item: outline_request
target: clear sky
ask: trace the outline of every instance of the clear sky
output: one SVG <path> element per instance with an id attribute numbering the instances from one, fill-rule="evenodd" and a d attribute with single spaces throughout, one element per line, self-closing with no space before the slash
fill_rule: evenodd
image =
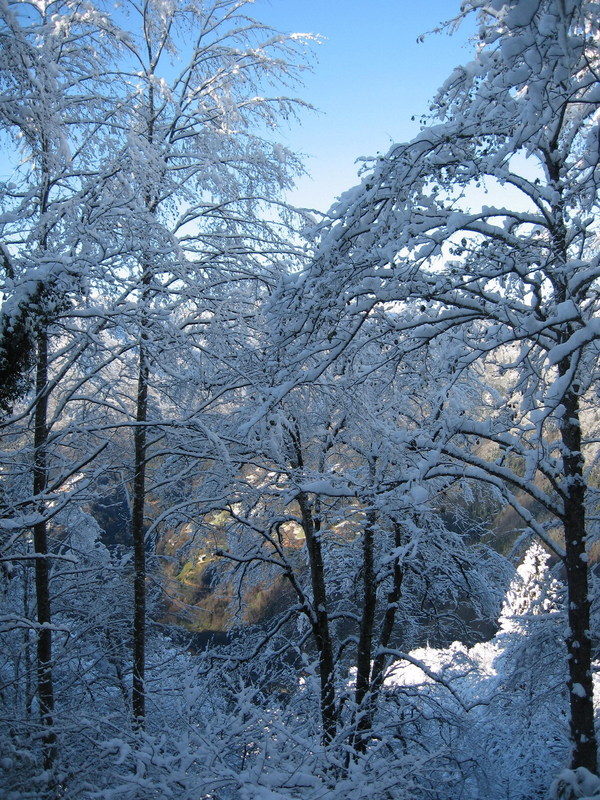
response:
<path id="1" fill-rule="evenodd" d="M 468 41 L 474 30 L 474 23 L 462 26 L 451 37 L 448 33 L 432 34 L 419 43 L 417 38 L 458 13 L 460 0 L 255 0 L 253 16 L 281 31 L 320 33 L 325 39 L 317 49 L 318 59 L 312 74 L 306 74 L 304 89 L 297 94 L 320 110 L 317 114 L 303 113 L 301 125 L 294 125 L 283 141 L 295 151 L 307 154 L 306 165 L 312 177 L 300 179 L 297 190 L 288 198 L 296 204 L 326 210 L 338 195 L 358 182 L 356 158 L 386 152 L 392 142 L 410 139 L 418 130 L 418 123 L 410 120 L 427 110 L 428 101 L 456 65 L 472 60 L 473 45 Z"/>

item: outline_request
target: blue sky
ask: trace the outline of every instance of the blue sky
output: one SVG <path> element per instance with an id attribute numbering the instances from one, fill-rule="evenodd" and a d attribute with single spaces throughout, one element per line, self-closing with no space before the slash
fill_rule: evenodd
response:
<path id="1" fill-rule="evenodd" d="M 289 147 L 308 156 L 306 163 L 313 179 L 303 178 L 289 199 L 296 204 L 325 210 L 339 194 L 358 182 L 356 158 L 386 152 L 392 142 L 409 139 L 418 131 L 418 123 L 410 120 L 427 109 L 428 101 L 455 66 L 472 58 L 473 46 L 468 40 L 474 29 L 473 23 L 462 27 L 453 35 L 433 34 L 418 44 L 417 38 L 458 12 L 460 0 L 289 0 L 255 0 L 253 16 L 282 31 L 319 33 L 326 38 L 317 49 L 318 57 L 313 73 L 306 75 L 304 89 L 297 94 L 320 110 L 317 114 L 303 113 L 301 124 L 292 126 L 284 140 Z"/>

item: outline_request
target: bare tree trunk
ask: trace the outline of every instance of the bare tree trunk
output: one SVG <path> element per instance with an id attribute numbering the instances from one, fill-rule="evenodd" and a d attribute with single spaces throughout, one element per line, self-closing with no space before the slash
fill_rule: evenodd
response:
<path id="1" fill-rule="evenodd" d="M 355 696 L 356 713 L 358 717 L 356 724 L 356 731 L 352 739 L 352 745 L 357 752 L 365 752 L 368 740 L 368 732 L 372 723 L 372 715 L 369 708 L 372 698 L 370 697 L 372 646 L 376 606 L 376 581 L 374 561 L 374 531 L 376 519 L 373 511 L 369 511 L 367 517 L 367 523 L 363 532 L 362 574 L 363 578 L 363 602 L 360 622 L 359 637 L 357 652 L 357 672 Z"/>
<path id="2" fill-rule="evenodd" d="M 320 693 L 320 706 L 323 731 L 323 744 L 328 744 L 334 739 L 337 732 L 338 717 L 335 700 L 334 663 L 333 649 L 330 630 L 323 558 L 320 536 L 320 521 L 314 518 L 305 493 L 300 493 L 297 499 L 300 507 L 309 560 L 309 565 L 313 597 L 313 607 L 314 615 L 312 627 L 319 659 Z"/>
<path id="3" fill-rule="evenodd" d="M 50 597 L 47 524 L 46 519 L 42 519 L 33 526 L 35 558 L 35 579 L 38 629 L 37 634 L 37 683 L 41 722 L 43 729 L 44 769 L 52 768 L 56 753 L 56 738 L 53 728 L 54 698 L 52 666 L 52 657 L 51 602 Z M 33 488 L 34 496 L 38 498 L 37 511 L 41 517 L 45 517 L 45 504 L 43 496 L 48 484 L 47 463 L 47 449 L 48 433 L 47 422 L 48 400 L 48 341 L 46 329 L 42 328 L 37 335 L 36 400 L 34 422 L 34 449 Z"/>
<path id="4" fill-rule="evenodd" d="M 32 638 L 30 629 L 24 627 L 23 632 L 23 663 L 24 685 L 24 708 L 26 716 L 30 716 L 32 703 L 36 689 L 33 688 L 32 673 L 32 666 L 34 662 L 32 655 Z M 30 576 L 29 567 L 26 562 L 23 568 L 23 615 L 24 619 L 29 619 L 31 611 L 30 602 Z"/>
<path id="5" fill-rule="evenodd" d="M 383 682 L 385 670 L 389 657 L 385 652 L 390 643 L 391 637 L 394 630 L 398 605 L 402 595 L 402 587 L 404 572 L 398 556 L 396 556 L 393 562 L 391 579 L 392 584 L 387 596 L 387 603 L 380 634 L 379 643 L 379 650 L 374 659 L 371 677 L 371 691 L 375 700 Z M 394 521 L 394 552 L 398 552 L 402 544 L 402 526 Z"/>
<path id="6" fill-rule="evenodd" d="M 387 602 L 378 641 L 377 652 L 374 657 L 372 645 L 376 606 L 376 588 L 373 561 L 373 535 L 374 519 L 365 532 L 365 540 L 363 546 L 363 603 L 357 662 L 357 680 L 355 698 L 356 705 L 359 716 L 356 728 L 356 734 L 352 744 L 356 752 L 365 752 L 368 741 L 368 733 L 372 728 L 373 720 L 385 674 L 385 670 L 389 657 L 384 653 L 389 644 L 395 625 L 397 608 L 402 592 L 403 571 L 398 556 L 394 559 L 392 569 L 392 584 L 387 596 Z M 402 529 L 398 523 L 394 523 L 394 548 L 397 552 L 402 543 Z"/>
<path id="7" fill-rule="evenodd" d="M 573 744 L 572 767 L 585 767 L 593 773 L 597 773 L 597 744 L 594 721 L 592 666 L 592 650 L 590 632 L 590 607 L 586 537 L 585 487 L 581 449 L 581 432 L 579 422 L 579 401 L 576 391 L 570 390 L 563 399 L 566 410 L 560 422 L 560 431 L 564 452 L 563 458 L 565 487 L 564 506 L 565 565 L 568 594 L 568 612 L 569 632 L 566 640 L 569 670 L 570 731 Z"/>
<path id="8" fill-rule="evenodd" d="M 565 410 L 558 422 L 562 446 L 563 484 L 561 491 L 563 502 L 563 518 L 569 630 L 566 641 L 569 670 L 570 729 L 573 746 L 571 767 L 584 767 L 597 774 L 597 744 L 594 721 L 591 636 L 590 631 L 590 618 L 591 604 L 589 596 L 588 555 L 586 551 L 586 484 L 584 476 L 580 417 L 579 384 L 575 377 L 576 369 L 568 355 L 557 364 L 559 377 L 571 376 L 570 384 L 562 399 Z M 559 304 L 571 299 L 564 270 L 568 261 L 567 232 L 563 208 L 561 173 L 562 162 L 557 156 L 554 142 L 545 160 L 549 176 L 559 199 L 553 206 L 552 244 L 556 276 L 552 276 L 556 299 Z M 559 341 L 564 344 L 575 332 L 573 325 L 569 323 L 559 329 Z"/>
<path id="9" fill-rule="evenodd" d="M 134 467 L 132 517 L 131 525 L 134 553 L 134 585 L 132 709 L 135 728 L 143 728 L 145 719 L 145 680 L 146 564 L 144 516 L 145 500 L 146 446 L 148 440 L 145 425 L 147 418 L 148 382 L 149 372 L 145 327 L 143 323 L 140 344 L 136 406 L 136 424 L 133 435 L 134 441 Z"/>
<path id="10" fill-rule="evenodd" d="M 136 425 L 134 429 L 134 471 L 132 509 L 132 534 L 134 553 L 134 591 L 132 707 L 134 728 L 143 728 L 145 723 L 145 663 L 146 629 L 146 550 L 144 517 L 146 493 L 147 419 L 149 372 L 149 314 L 150 288 L 153 272 L 150 257 L 146 256 L 142 259 L 140 302 L 140 330 L 136 411 Z M 148 87 L 147 106 L 147 141 L 151 145 L 154 139 L 155 113 L 154 88 L 151 82 Z M 149 187 L 145 190 L 144 205 L 151 216 L 156 213 L 158 201 Z M 148 58 L 153 63 L 151 42 L 147 38 Z"/>

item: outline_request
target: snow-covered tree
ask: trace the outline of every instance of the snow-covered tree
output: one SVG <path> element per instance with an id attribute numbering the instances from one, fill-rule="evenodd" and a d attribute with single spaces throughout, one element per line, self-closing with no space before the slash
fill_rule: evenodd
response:
<path id="1" fill-rule="evenodd" d="M 586 460 L 591 464 L 595 434 L 590 410 L 597 379 L 597 285 L 599 266 L 594 209 L 598 201 L 598 12 L 596 3 L 557 0 L 499 1 L 490 3 L 465 2 L 462 13 L 478 12 L 480 21 L 479 45 L 475 61 L 454 71 L 436 97 L 428 123 L 412 142 L 392 147 L 387 155 L 373 163 L 361 186 L 347 193 L 333 209 L 312 269 L 282 295 L 284 306 L 310 309 L 299 313 L 288 347 L 290 364 L 306 363 L 308 353 L 321 353 L 321 372 L 353 344 L 368 315 L 378 314 L 379 334 L 398 358 L 444 334 L 449 358 L 457 376 L 477 360 L 484 364 L 490 388 L 477 416 L 451 408 L 456 394 L 450 381 L 438 438 L 439 460 L 430 475 L 466 474 L 496 486 L 535 532 L 564 560 L 568 593 L 569 632 L 567 636 L 573 765 L 596 771 L 596 743 L 593 714 L 588 577 L 589 548 L 595 531 L 585 520 L 595 496 Z"/>
<path id="2" fill-rule="evenodd" d="M 117 120 L 126 134 L 111 157 L 109 188 L 122 204 L 123 270 L 129 299 L 138 309 L 134 316 L 127 310 L 121 322 L 137 351 L 136 383 L 128 415 L 133 424 L 132 533 L 135 560 L 133 713 L 142 725 L 145 713 L 144 700 L 147 466 L 150 455 L 148 424 L 161 418 L 153 374 L 157 370 L 179 382 L 173 356 L 175 348 L 197 352 L 194 380 L 199 396 L 207 394 L 202 360 L 231 361 L 232 355 L 222 343 L 215 352 L 206 347 L 211 340 L 230 335 L 243 314 L 252 314 L 264 284 L 295 251 L 289 244 L 291 211 L 281 203 L 281 194 L 301 167 L 295 157 L 264 132 L 275 130 L 300 102 L 284 96 L 268 94 L 271 86 L 295 83 L 302 66 L 304 49 L 310 37 L 277 34 L 246 14 L 247 1 L 217 0 L 208 3 L 148 2 L 124 4 L 125 22 L 132 32 L 123 36 L 126 55 L 118 67 L 121 84 Z M 239 382 L 239 376 L 230 374 L 220 392 Z M 190 419 L 193 407 L 178 412 Z M 202 406 L 197 396 L 191 404 Z M 216 324 L 216 337 L 209 329 Z"/>
<path id="3" fill-rule="evenodd" d="M 493 800 L 517 797 L 526 800 L 547 796 L 553 776 L 559 772 L 569 752 L 568 700 L 565 682 L 567 667 L 561 655 L 565 623 L 564 588 L 548 567 L 549 555 L 539 543 L 533 542 L 508 587 L 499 621 L 500 627 L 491 639 L 471 646 L 457 641 L 445 648 L 421 647 L 413 650 L 390 666 L 384 686 L 384 696 L 378 725 L 398 728 L 408 751 L 414 755 L 422 751 L 436 753 L 438 761 L 433 763 L 433 785 L 423 793 L 425 797 L 454 798 L 458 792 L 473 800 L 484 796 Z"/>
<path id="4" fill-rule="evenodd" d="M 462 630 L 458 612 L 469 597 L 475 617 L 497 617 L 499 592 L 494 579 L 502 570 L 502 559 L 477 542 L 481 531 L 475 522 L 460 527 L 444 507 L 453 490 L 469 493 L 468 485 L 457 480 L 428 480 L 427 472 L 434 453 L 419 446 L 437 407 L 436 370 L 445 371 L 445 361 L 434 358 L 405 363 L 406 374 L 393 364 L 371 375 L 371 366 L 382 358 L 381 349 L 371 340 L 371 323 L 367 323 L 361 347 L 333 370 L 294 389 L 256 420 L 256 403 L 240 408 L 249 449 L 227 511 L 225 527 L 229 535 L 228 557 L 243 580 L 267 581 L 279 572 L 292 589 L 296 599 L 274 623 L 274 632 L 282 631 L 301 651 L 315 652 L 314 678 L 318 684 L 323 743 L 336 747 L 347 740 L 354 754 L 365 754 L 374 738 L 373 723 L 387 667 L 397 654 L 428 635 L 450 640 Z M 295 641 L 289 623 L 298 619 L 302 636 Z M 354 669 L 354 686 L 349 691 L 347 677 L 349 667 Z M 267 362 L 273 356 L 267 346 Z"/>
<path id="5" fill-rule="evenodd" d="M 12 176 L 2 184 L 2 331 L 0 358 L 3 449 L 2 558 L 27 566 L 36 569 L 37 620 L 29 622 L 38 639 L 38 706 L 45 729 L 45 767 L 56 763 L 54 670 L 67 691 L 70 656 L 61 648 L 62 665 L 52 652 L 52 588 L 69 586 L 56 600 L 56 614 L 63 618 L 66 600 L 77 581 L 68 581 L 74 550 L 66 542 L 62 520 L 82 514 L 118 473 L 132 489 L 132 524 L 135 551 L 133 673 L 121 661 L 121 647 L 103 640 L 90 621 L 89 648 L 99 647 L 98 664 L 112 657 L 120 700 L 128 696 L 127 683 L 133 676 L 132 717 L 141 728 L 145 712 L 147 498 L 151 490 L 163 522 L 192 507 L 180 497 L 191 486 L 195 504 L 214 493 L 197 489 L 212 471 L 200 465 L 220 448 L 206 413 L 223 429 L 228 417 L 218 406 L 248 382 L 239 354 L 253 337 L 248 323 L 264 290 L 298 250 L 291 242 L 293 212 L 281 202 L 281 192 L 300 168 L 297 158 L 273 141 L 275 128 L 302 103 L 283 96 L 301 72 L 309 37 L 277 34 L 245 14 L 250 3 L 224 0 L 207 3 L 127 3 L 117 9 L 63 0 L 51 3 L 10 2 L 2 5 L 0 123 Z M 105 569 L 93 561 L 79 568 L 91 587 Z M 151 456 L 157 485 L 148 486 L 146 471 Z M 37 705 L 28 700 L 21 707 L 31 716 Z M 23 604 L 32 587 L 23 581 Z M 179 509 L 167 515 L 170 501 Z"/>
<path id="6" fill-rule="evenodd" d="M 522 562 L 517 569 L 517 573 L 509 588 L 498 620 L 501 631 L 508 633 L 519 632 L 526 632 L 527 620 L 532 616 L 537 616 L 558 611 L 560 602 L 561 588 L 559 581 L 548 574 L 547 563 L 550 557 L 547 551 L 538 541 L 534 541 L 526 552 Z"/>
<path id="7" fill-rule="evenodd" d="M 69 444 L 56 425 L 65 401 L 56 402 L 55 385 L 70 375 L 89 343 L 81 335 L 81 318 L 72 313 L 74 304 L 80 303 L 94 267 L 102 258 L 90 242 L 85 218 L 95 193 L 99 159 L 98 134 L 107 105 L 98 79 L 110 45 L 104 16 L 94 8 L 66 1 L 46 4 L 11 2 L 1 6 L 2 100 L 0 104 L 0 127 L 13 175 L 1 185 L 2 223 L 2 281 L 3 303 L 1 319 L 0 368 L 3 377 L 2 410 L 9 414 L 15 401 L 30 385 L 34 390 L 27 403 L 5 419 L 7 478 L 10 482 L 3 510 L 6 553 L 33 562 L 35 573 L 37 660 L 38 707 L 45 733 L 44 764 L 51 766 L 54 756 L 53 712 L 54 708 L 49 522 L 64 502 L 57 496 L 73 472 L 81 451 L 72 459 L 65 457 Z M 28 539 L 28 529 L 33 533 L 33 553 L 26 553 L 20 545 L 12 549 L 15 538 Z M 14 492 L 25 490 L 21 476 L 26 464 L 31 473 L 31 487 L 17 497 Z M 15 445 L 25 445 L 16 459 Z M 92 457 L 98 441 L 82 461 Z M 32 438 L 21 424 L 28 423 Z"/>
<path id="8" fill-rule="evenodd" d="M 565 684 L 568 672 L 562 653 L 566 617 L 564 585 L 555 577 L 549 566 L 550 555 L 538 542 L 533 542 L 527 551 L 508 590 L 499 621 L 500 628 L 491 645 L 495 648 L 494 668 L 497 673 L 497 693 L 486 710 L 485 723 L 487 746 L 501 780 L 513 794 L 534 798 L 547 791 L 550 778 L 559 771 L 568 750 L 567 693 Z"/>

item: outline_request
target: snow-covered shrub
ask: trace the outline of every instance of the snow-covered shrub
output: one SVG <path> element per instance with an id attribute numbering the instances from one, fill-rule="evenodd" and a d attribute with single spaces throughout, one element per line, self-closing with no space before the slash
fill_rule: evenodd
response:
<path id="1" fill-rule="evenodd" d="M 600 779 L 584 767 L 579 767 L 573 770 L 567 769 L 562 770 L 551 786 L 550 796 L 550 800 L 589 800 L 589 798 L 596 798 L 600 796 Z"/>

